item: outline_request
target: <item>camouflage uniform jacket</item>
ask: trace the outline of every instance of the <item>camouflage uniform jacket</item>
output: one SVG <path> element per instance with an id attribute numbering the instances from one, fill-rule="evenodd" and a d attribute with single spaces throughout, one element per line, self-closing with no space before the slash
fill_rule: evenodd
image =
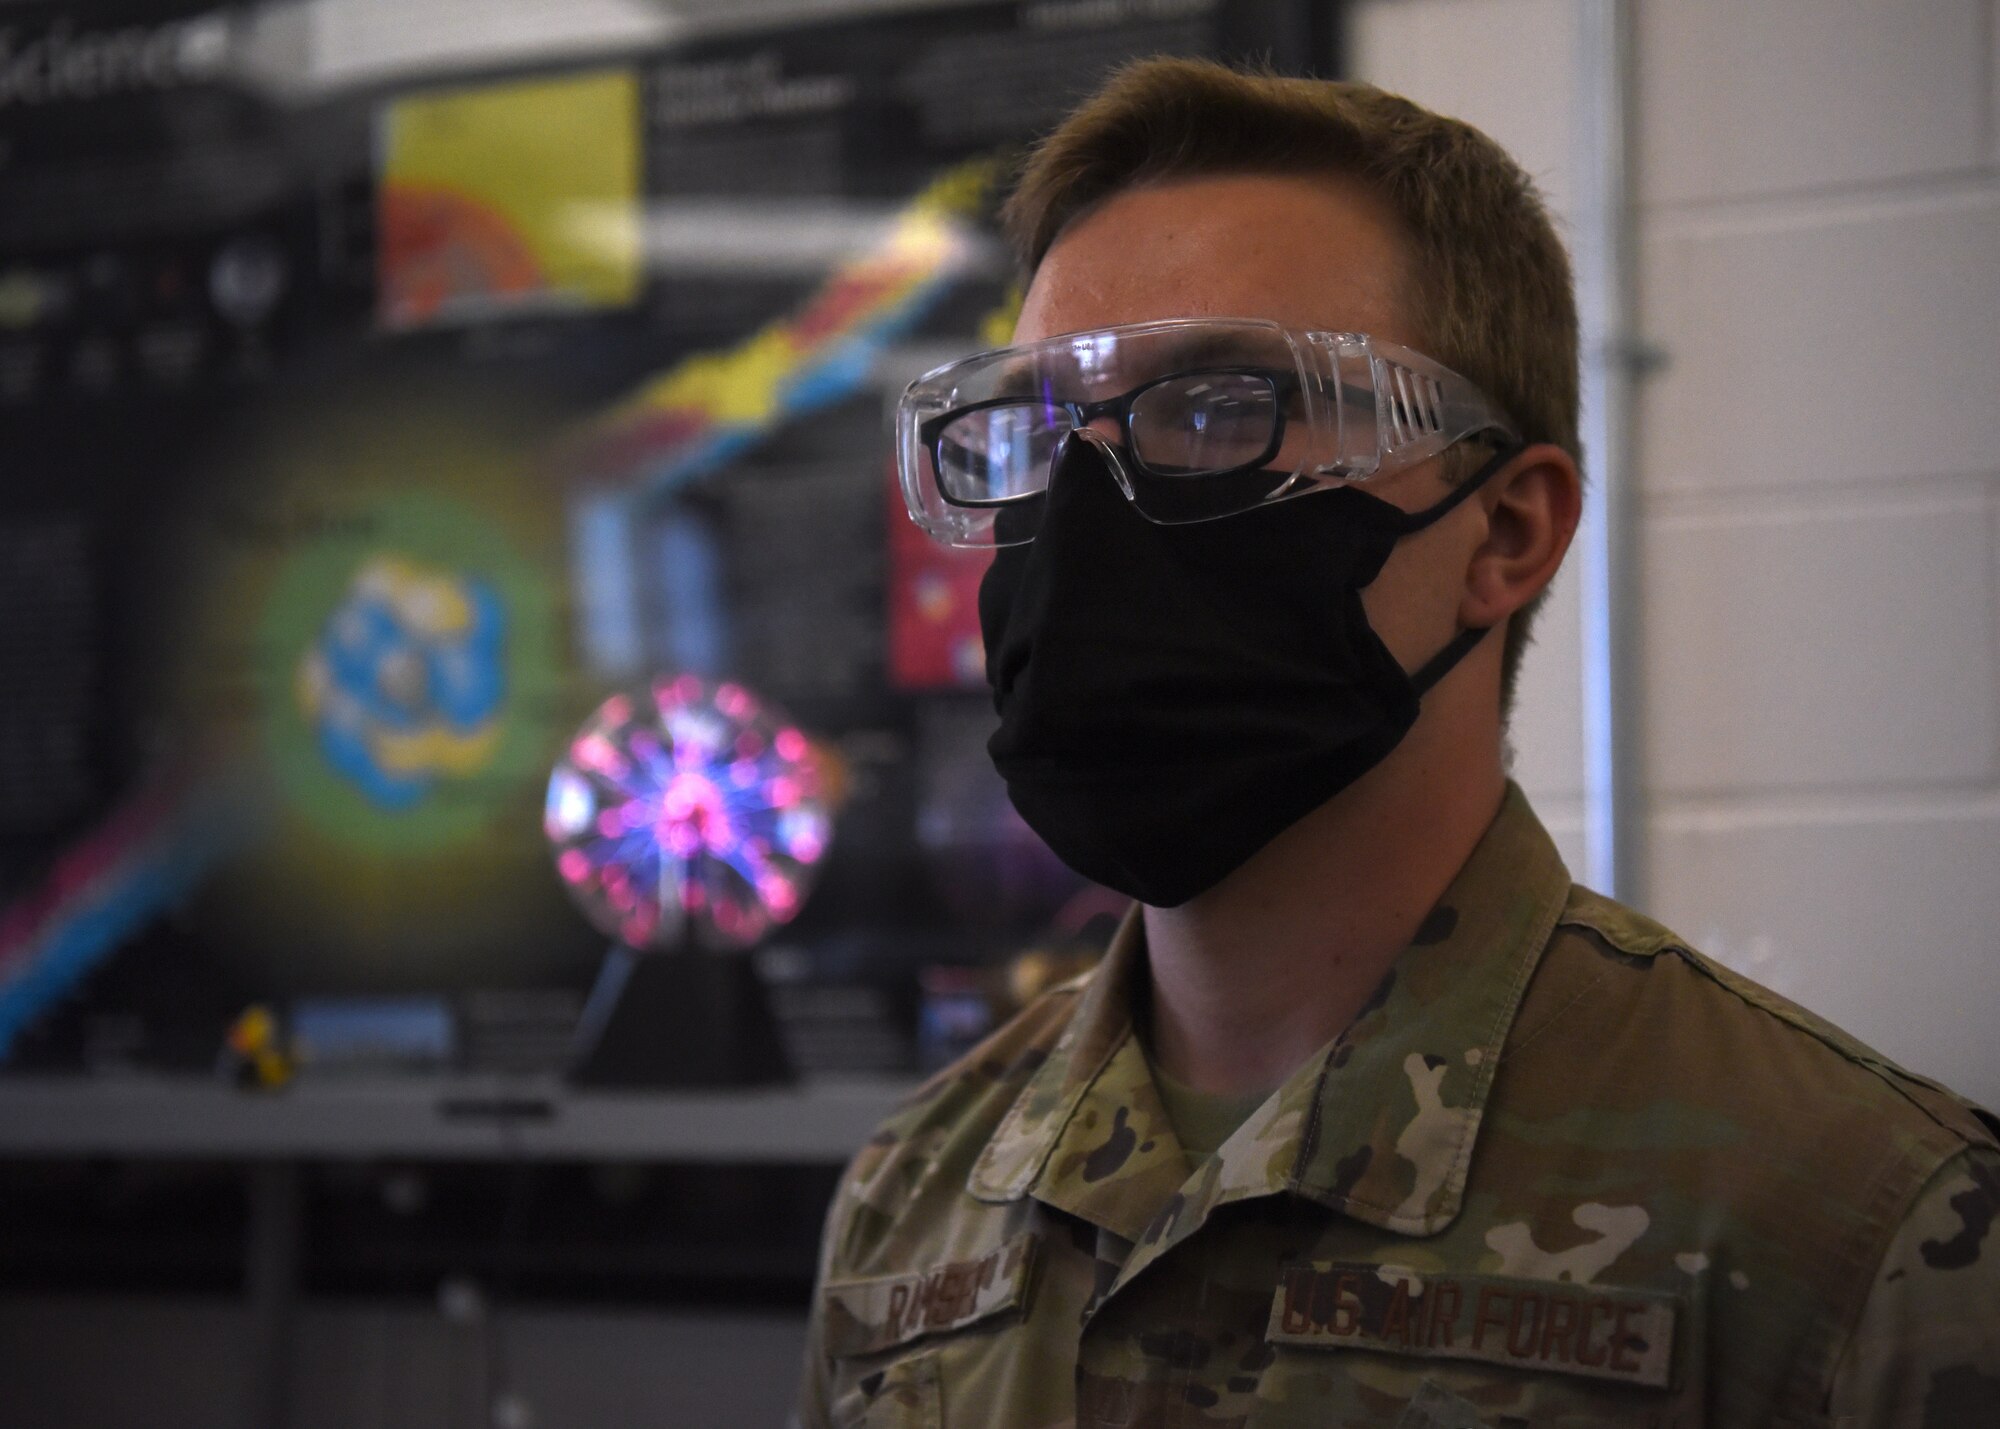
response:
<path id="1" fill-rule="evenodd" d="M 801 1407 L 806 1425 L 1197 1426 L 1668 1426 L 2000 1425 L 2000 1258 L 1985 1241 L 2000 1198 L 2000 1158 L 1985 1115 L 1764 989 L 1699 956 L 1663 928 L 1575 885 L 1517 790 L 1367 1008 L 1192 1172 L 1162 1110 L 1127 1011 L 1145 952 L 1133 918 L 1097 972 L 1050 994 L 916 1094 L 849 1167 L 829 1216 Z"/>

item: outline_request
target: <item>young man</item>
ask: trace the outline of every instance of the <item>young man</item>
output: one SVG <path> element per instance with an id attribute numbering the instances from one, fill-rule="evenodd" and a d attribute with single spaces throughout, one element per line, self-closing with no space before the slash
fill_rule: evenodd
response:
<path id="1" fill-rule="evenodd" d="M 1566 259 L 1526 176 L 1483 135 L 1378 91 L 1159 60 L 1126 70 L 1037 150 L 1007 214 L 1031 279 L 1014 347 L 941 369 L 904 399 L 901 464 L 913 516 L 942 540 L 999 546 L 981 604 L 1000 725 L 990 748 L 1021 813 L 1073 867 L 1139 901 L 1098 971 L 1044 999 L 920 1092 L 853 1162 L 829 1219 L 801 1412 L 807 1425 L 1963 1425 L 2000 1422 L 2000 1274 L 1986 1238 L 2000 1200 L 2000 1153 L 1985 1115 L 1702 956 L 1642 916 L 1575 886 L 1503 766 L 1502 720 L 1530 616 L 1578 521 L 1575 322 Z"/>

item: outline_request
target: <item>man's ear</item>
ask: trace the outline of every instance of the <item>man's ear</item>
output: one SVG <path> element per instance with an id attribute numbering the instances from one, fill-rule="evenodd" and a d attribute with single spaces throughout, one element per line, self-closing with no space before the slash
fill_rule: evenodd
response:
<path id="1" fill-rule="evenodd" d="M 1476 498 L 1487 515 L 1486 533 L 1468 563 L 1459 616 L 1463 628 L 1484 628 L 1500 624 L 1540 593 L 1554 579 L 1575 532 L 1581 513 L 1581 478 L 1572 456 L 1554 444 L 1540 443 L 1525 447 L 1488 481 Z"/>

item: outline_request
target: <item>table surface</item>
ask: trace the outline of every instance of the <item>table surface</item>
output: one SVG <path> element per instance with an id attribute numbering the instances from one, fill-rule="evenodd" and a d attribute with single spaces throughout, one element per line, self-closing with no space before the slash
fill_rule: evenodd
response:
<path id="1" fill-rule="evenodd" d="M 701 1163 L 838 1164 L 852 1154 L 915 1085 L 904 1078 L 821 1080 L 775 1088 L 687 1091 L 577 1089 L 549 1076 L 320 1075 L 274 1092 L 241 1091 L 216 1079 L 135 1075 L 97 1077 L 0 1076 L 0 1158 L 100 1156 L 131 1159 L 328 1160 L 387 1158 L 421 1160 L 640 1160 Z"/>

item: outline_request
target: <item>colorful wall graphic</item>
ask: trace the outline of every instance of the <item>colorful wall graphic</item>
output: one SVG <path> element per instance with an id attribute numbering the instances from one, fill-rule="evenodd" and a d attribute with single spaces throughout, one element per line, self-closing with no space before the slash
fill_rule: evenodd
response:
<path id="1" fill-rule="evenodd" d="M 222 859 L 241 848 L 261 827 L 254 798 L 226 764 L 199 768 L 186 765 L 160 771 L 81 840 L 62 853 L 39 886 L 0 912 L 0 1061 L 5 1059 L 20 1034 L 162 909 L 186 898 Z"/>
<path id="2" fill-rule="evenodd" d="M 379 135 L 378 321 L 395 329 L 478 320 L 510 312 L 598 309 L 630 304 L 640 286 L 640 150 L 637 77 L 621 70 L 410 96 L 393 101 L 382 114 Z"/>
<path id="3" fill-rule="evenodd" d="M 409 809 L 441 779 L 474 774 L 490 760 L 497 744 L 505 692 L 505 616 L 498 594 L 487 581 L 384 553 L 366 559 L 319 636 L 298 663 L 297 706 L 314 729 L 324 759 L 383 809 Z"/>
<path id="4" fill-rule="evenodd" d="M 344 494 L 342 518 L 274 564 L 261 618 L 251 643 L 266 747 L 285 803 L 341 842 L 414 854 L 481 831 L 493 796 L 539 774 L 546 732 L 521 715 L 552 688 L 559 636 L 553 573 L 526 560 L 492 515 L 466 499 L 424 490 L 388 492 L 368 488 Z"/>
<path id="5" fill-rule="evenodd" d="M 450 976 L 510 948 L 523 960 L 556 955 L 563 931 L 536 819 L 547 768 L 583 708 L 566 655 L 560 510 L 529 470 L 539 418 L 521 413 L 516 431 L 483 400 L 461 404 L 444 392 L 369 393 L 336 414 L 285 423 L 281 447 L 254 446 L 238 460 L 260 474 L 205 520 L 192 559 L 205 593 L 187 621 L 177 706 L 190 726 L 216 731 L 253 771 L 269 813 L 265 832 L 206 880 L 189 914 L 216 948 L 282 950 L 287 966 L 386 986 Z"/>
<path id="6" fill-rule="evenodd" d="M 984 156 L 953 167 L 934 180 L 902 210 L 880 247 L 838 268 L 801 308 L 726 351 L 699 354 L 664 372 L 594 421 L 563 449 L 562 464 L 568 476 L 660 494 L 717 469 L 785 421 L 844 399 L 861 387 L 883 346 L 908 330 L 963 271 L 976 252 L 970 221 L 985 200 L 1000 164 Z"/>

